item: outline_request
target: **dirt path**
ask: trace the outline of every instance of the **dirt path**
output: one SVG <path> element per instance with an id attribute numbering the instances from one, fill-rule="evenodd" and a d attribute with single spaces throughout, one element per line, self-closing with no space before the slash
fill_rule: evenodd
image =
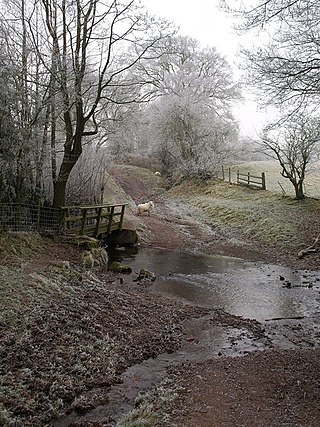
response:
<path id="1" fill-rule="evenodd" d="M 260 427 L 279 426 L 320 426 L 320 409 L 318 396 L 320 391 L 320 333 L 319 318 L 306 320 L 284 321 L 275 322 L 271 325 L 262 325 L 268 337 L 278 337 L 268 350 L 239 355 L 236 350 L 233 358 L 214 355 L 199 363 L 190 362 L 172 370 L 169 376 L 179 397 L 171 404 L 167 405 L 166 414 L 158 421 L 157 426 L 197 427 L 262 426 Z M 246 247 L 246 258 L 253 261 L 275 262 L 279 256 L 272 248 L 266 249 L 247 241 L 243 241 L 241 236 L 224 229 L 212 229 L 197 219 L 197 211 L 191 211 L 189 207 L 166 200 L 165 197 L 154 198 L 156 209 L 150 216 L 140 217 L 144 233 L 145 245 L 172 250 L 218 254 L 242 257 L 244 253 L 241 243 Z M 152 196 L 146 187 L 141 194 L 142 185 L 136 177 L 124 177 L 123 172 L 115 169 L 113 175 L 121 181 L 126 181 L 126 191 L 137 202 L 149 200 Z M 289 257 L 281 259 L 290 266 L 295 261 Z M 286 340 L 289 344 L 287 350 L 283 344 Z"/>

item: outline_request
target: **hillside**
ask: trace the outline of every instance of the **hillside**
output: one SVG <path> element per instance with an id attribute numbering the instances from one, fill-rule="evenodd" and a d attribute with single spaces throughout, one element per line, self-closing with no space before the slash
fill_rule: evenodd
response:
<path id="1" fill-rule="evenodd" d="M 289 180 L 281 176 L 281 168 L 278 161 L 274 160 L 269 160 L 267 161 L 250 161 L 240 162 L 237 164 L 231 166 L 232 181 L 236 182 L 236 175 L 237 171 L 245 174 L 249 172 L 254 175 L 261 176 L 261 172 L 265 172 L 267 184 L 266 185 L 268 190 L 279 194 L 283 194 L 294 197 L 294 190 L 292 185 Z M 304 184 L 304 191 L 306 196 L 320 199 L 320 162 L 316 162 L 308 167 L 306 177 Z M 228 171 L 228 166 L 224 168 Z"/>

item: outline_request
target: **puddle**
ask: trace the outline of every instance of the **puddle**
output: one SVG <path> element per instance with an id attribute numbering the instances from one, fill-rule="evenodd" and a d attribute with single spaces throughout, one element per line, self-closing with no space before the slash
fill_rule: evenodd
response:
<path id="1" fill-rule="evenodd" d="M 122 251 L 117 253 L 118 258 L 130 266 L 134 272 L 138 272 L 141 268 L 145 268 L 155 273 L 158 278 L 154 284 L 154 290 L 175 298 L 213 308 L 222 308 L 230 314 L 256 320 L 262 322 L 268 319 L 297 317 L 302 316 L 311 317 L 319 312 L 320 271 L 295 270 L 280 266 L 249 262 L 235 258 L 215 256 L 186 254 L 150 249 L 146 249 L 133 255 Z"/>

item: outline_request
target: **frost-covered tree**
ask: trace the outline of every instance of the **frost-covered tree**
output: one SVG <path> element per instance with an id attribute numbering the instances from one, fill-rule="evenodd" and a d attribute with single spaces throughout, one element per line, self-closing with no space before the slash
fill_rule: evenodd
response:
<path id="1" fill-rule="evenodd" d="M 156 45 L 167 36 L 170 26 L 166 21 L 150 17 L 138 0 L 111 1 L 97 0 L 21 0 L 0 0 L 1 8 L 0 17 L 1 39 L 4 43 L 5 61 L 11 71 L 9 82 L 16 91 L 11 103 L 11 115 L 17 125 L 19 145 L 15 143 L 16 183 L 16 195 L 25 193 L 21 188 L 28 183 L 31 191 L 37 190 L 41 193 L 45 187 L 53 188 L 53 205 L 59 207 L 65 203 L 67 184 L 73 169 L 81 157 L 84 144 L 101 142 L 100 121 L 111 114 L 103 114 L 112 104 L 123 105 L 145 101 L 148 97 L 149 78 L 141 72 L 137 73 L 137 65 L 146 58 L 150 62 L 159 55 Z M 48 165 L 51 169 L 51 187 L 48 183 Z"/>
<path id="2" fill-rule="evenodd" d="M 282 169 L 281 175 L 289 180 L 294 187 L 296 199 L 301 201 L 305 197 L 303 189 L 304 182 L 310 163 L 318 159 L 320 144 L 320 118 L 300 114 L 296 117 L 292 117 L 290 120 L 280 124 L 267 126 L 264 130 L 261 141 L 264 153 L 278 161 Z"/>
<path id="3" fill-rule="evenodd" d="M 135 0 L 105 2 L 101 0 L 73 0 L 69 2 L 65 0 L 42 0 L 46 28 L 49 38 L 48 48 L 52 55 L 52 63 L 49 70 L 55 81 L 55 86 L 62 99 L 62 112 L 59 117 L 63 125 L 64 133 L 63 155 L 54 184 L 54 206 L 60 206 L 65 203 L 66 187 L 71 171 L 81 156 L 84 139 L 98 134 L 99 124 L 99 112 L 104 105 L 102 101 L 126 103 L 133 102 L 140 102 L 140 92 L 143 99 L 146 94 L 139 91 L 132 91 L 132 88 L 140 88 L 145 81 L 136 81 L 130 72 L 146 55 L 151 60 L 153 47 L 167 35 L 167 23 L 150 18 Z"/>
<path id="4" fill-rule="evenodd" d="M 255 0 L 251 2 L 239 2 L 235 0 L 223 0 L 222 2 L 227 10 L 239 18 L 237 22 L 238 29 L 246 32 L 252 30 L 267 34 L 268 38 L 263 36 L 264 44 L 259 44 L 259 36 L 255 37 L 255 48 L 243 50 L 248 60 L 247 68 L 251 84 L 260 89 L 260 101 L 266 104 L 276 105 L 294 111 L 305 108 L 306 105 L 318 106 L 320 98 L 320 76 L 319 72 L 320 66 L 319 41 L 320 23 L 320 3 L 316 0 Z"/>
<path id="5" fill-rule="evenodd" d="M 149 108 L 146 115 L 148 126 L 147 134 L 154 152 L 158 153 L 167 171 L 174 169 L 185 175 L 206 175 L 227 153 L 228 142 L 237 138 L 237 126 L 231 112 L 231 104 L 240 98 L 239 88 L 234 82 L 230 65 L 214 48 L 201 48 L 197 41 L 188 37 L 176 37 L 171 39 L 156 67 L 153 76 L 156 83 L 159 96 Z"/>

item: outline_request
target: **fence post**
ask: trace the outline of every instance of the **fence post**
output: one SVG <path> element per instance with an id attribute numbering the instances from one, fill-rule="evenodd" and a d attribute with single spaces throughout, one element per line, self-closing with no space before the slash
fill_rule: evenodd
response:
<path id="1" fill-rule="evenodd" d="M 123 223 L 125 210 L 125 205 L 122 205 L 121 209 L 121 213 L 120 220 L 118 228 L 120 230 L 122 230 Z"/>
<path id="2" fill-rule="evenodd" d="M 266 185 L 265 174 L 263 171 L 261 175 L 262 179 L 262 189 L 265 190 L 266 190 Z"/>
<path id="3" fill-rule="evenodd" d="M 249 187 L 250 183 L 250 172 L 248 172 L 248 176 L 247 181 L 248 182 L 247 184 Z"/>
<path id="4" fill-rule="evenodd" d="M 222 167 L 222 179 L 225 180 L 225 174 L 223 164 Z"/>
<path id="5" fill-rule="evenodd" d="M 237 171 L 237 183 L 238 185 L 240 181 L 239 178 L 239 171 Z"/>
<path id="6" fill-rule="evenodd" d="M 229 183 L 231 183 L 231 168 L 229 167 L 228 171 L 229 179 Z"/>
<path id="7" fill-rule="evenodd" d="M 40 227 L 40 223 L 41 207 L 41 199 L 39 198 L 38 202 L 37 217 L 37 231 L 39 231 Z"/>

